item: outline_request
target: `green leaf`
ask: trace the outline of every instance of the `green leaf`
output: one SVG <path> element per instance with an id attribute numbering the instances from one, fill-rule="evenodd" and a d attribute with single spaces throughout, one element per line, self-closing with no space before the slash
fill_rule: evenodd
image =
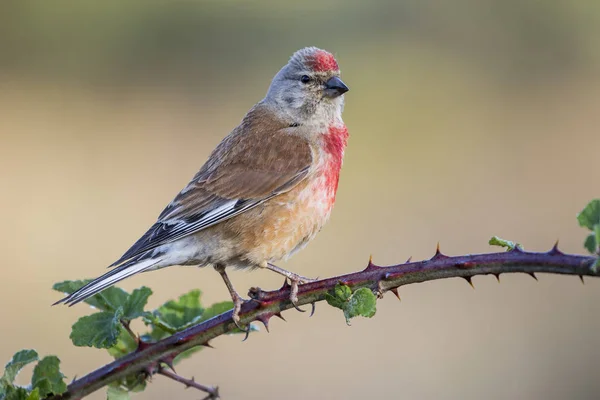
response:
<path id="1" fill-rule="evenodd" d="M 41 398 L 40 392 L 39 388 L 35 388 L 28 396 L 26 400 L 40 400 Z"/>
<path id="2" fill-rule="evenodd" d="M 349 320 L 357 316 L 361 316 L 369 318 L 373 317 L 376 312 L 376 297 L 370 289 L 366 288 L 360 288 L 354 292 L 344 307 L 344 315 L 345 315 L 347 324 L 349 324 Z"/>
<path id="3" fill-rule="evenodd" d="M 327 293 L 325 297 L 327 302 L 332 306 L 343 310 L 346 322 L 350 326 L 349 320 L 357 316 L 361 316 L 370 318 L 376 314 L 376 297 L 370 289 L 366 288 L 361 288 L 352 293 L 351 288 L 345 285 L 337 284 L 333 291 L 333 294 Z"/>
<path id="4" fill-rule="evenodd" d="M 9 385 L 5 387 L 5 391 L 3 395 L 0 399 L 5 400 L 28 400 L 29 392 L 25 388 Z"/>
<path id="5" fill-rule="evenodd" d="M 501 238 L 497 236 L 493 236 L 489 241 L 489 245 L 498 246 L 503 247 L 508 249 L 506 250 L 513 250 L 516 248 L 523 250 L 523 246 L 521 244 L 517 243 L 507 240 Z"/>
<path id="6" fill-rule="evenodd" d="M 61 373 L 59 368 L 60 360 L 55 356 L 46 356 L 37 364 L 33 371 L 32 384 L 32 388 L 39 388 L 40 396 L 45 397 L 51 393 L 54 394 L 60 394 L 66 391 L 67 387 L 64 381 L 65 376 Z"/>
<path id="7" fill-rule="evenodd" d="M 93 296 L 84 300 L 84 302 L 100 310 L 105 311 L 114 312 L 125 303 L 129 295 L 127 292 L 117 287 L 112 286 Z M 53 289 L 63 293 L 70 294 L 92 281 L 90 280 L 79 280 L 77 281 L 66 281 L 57 283 L 53 285 Z"/>
<path id="8" fill-rule="evenodd" d="M 343 310 L 347 301 L 349 300 L 352 294 L 350 287 L 338 283 L 335 287 L 333 291 L 333 295 L 326 293 L 325 298 L 328 303 L 329 304 L 334 307 L 339 308 Z"/>
<path id="9" fill-rule="evenodd" d="M 148 313 L 144 315 L 144 322 L 148 325 L 152 325 L 153 327 L 150 337 L 155 340 L 184 329 L 200 321 L 205 311 L 201 306 L 200 301 L 201 292 L 198 290 L 193 290 L 188 293 L 180 296 L 178 300 L 173 300 L 169 301 L 156 310 L 151 314 Z"/>
<path id="10" fill-rule="evenodd" d="M 110 355 L 117 359 L 122 357 L 136 350 L 138 345 L 136 341 L 125 329 L 121 329 L 116 343 L 111 347 L 107 349 Z"/>
<path id="11" fill-rule="evenodd" d="M 595 233 L 591 233 L 586 239 L 584 245 L 584 246 L 590 253 L 595 254 L 597 250 L 598 246 Z"/>
<path id="12" fill-rule="evenodd" d="M 157 341 L 178 331 L 175 328 L 167 324 L 161 320 L 158 316 L 158 311 L 154 311 L 153 313 L 146 313 L 143 318 L 144 323 L 148 326 L 152 326 L 152 329 L 149 333 L 142 335 L 142 340 L 147 341 Z"/>
<path id="13" fill-rule="evenodd" d="M 36 391 L 37 389 L 39 393 L 52 393 L 52 384 L 48 378 L 40 378 L 36 383 Z"/>
<path id="14" fill-rule="evenodd" d="M 128 400 L 130 399 L 129 392 L 119 387 L 113 386 L 109 386 L 107 390 L 107 400 Z"/>
<path id="15" fill-rule="evenodd" d="M 6 364 L 4 374 L 1 379 L 1 381 L 7 384 L 12 384 L 21 369 L 28 364 L 34 362 L 38 360 L 38 353 L 34 350 L 22 350 L 13 355 L 11 360 Z"/>
<path id="16" fill-rule="evenodd" d="M 195 289 L 187 293 L 182 295 L 176 300 L 170 300 L 163 305 L 162 307 L 183 312 L 187 309 L 196 309 L 201 308 L 200 300 L 201 290 Z"/>
<path id="17" fill-rule="evenodd" d="M 146 287 L 142 287 L 134 290 L 126 299 L 123 305 L 123 318 L 130 320 L 140 317 L 144 314 L 144 307 L 145 307 L 149 297 L 152 295 L 152 290 Z"/>
<path id="18" fill-rule="evenodd" d="M 588 228 L 590 230 L 594 230 L 594 226 L 600 223 L 600 199 L 594 199 L 588 203 L 584 209 L 577 215 L 578 223 L 579 221 L 580 226 Z"/>
<path id="19" fill-rule="evenodd" d="M 125 389 L 130 392 L 139 392 L 143 391 L 146 387 L 147 383 L 147 375 L 143 372 L 139 372 L 128 375 L 123 379 L 121 379 L 119 383 L 121 387 Z"/>
<path id="20" fill-rule="evenodd" d="M 75 346 L 84 346 L 100 348 L 110 348 L 116 344 L 122 327 L 120 320 L 122 316 L 122 307 L 115 312 L 101 312 L 80 318 L 72 327 L 72 331 L 70 337 Z"/>
<path id="21" fill-rule="evenodd" d="M 202 322 L 210 319 L 229 310 L 233 308 L 233 301 L 224 301 L 222 302 L 216 303 L 212 305 L 208 308 L 204 310 L 199 321 L 197 322 Z"/>

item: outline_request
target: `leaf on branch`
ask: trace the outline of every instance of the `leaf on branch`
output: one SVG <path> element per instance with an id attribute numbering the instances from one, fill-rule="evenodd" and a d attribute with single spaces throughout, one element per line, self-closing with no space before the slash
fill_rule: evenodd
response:
<path id="1" fill-rule="evenodd" d="M 128 293 L 118 287 L 112 286 L 95 295 L 84 300 L 84 302 L 102 311 L 114 312 L 125 303 L 129 295 Z M 92 280 L 78 280 L 76 281 L 66 281 L 57 283 L 53 285 L 53 289 L 62 293 L 71 294 Z"/>
<path id="2" fill-rule="evenodd" d="M 233 301 L 224 301 L 222 302 L 216 303 L 204 310 L 201 316 L 195 323 L 201 323 L 233 308 Z M 192 355 L 198 351 L 202 350 L 202 346 L 196 346 L 179 354 L 172 362 L 176 365 L 184 359 L 188 358 Z M 250 327 L 251 331 L 257 330 L 255 325 L 251 324 Z M 230 333 L 242 333 L 242 330 L 236 329 Z"/>
<path id="3" fill-rule="evenodd" d="M 122 379 L 121 379 L 115 384 L 126 390 L 129 392 L 140 392 L 146 389 L 147 381 L 147 375 L 143 372 L 138 372 L 128 375 Z"/>
<path id="4" fill-rule="evenodd" d="M 25 388 L 11 385 L 5 386 L 0 385 L 0 399 L 5 400 L 29 400 L 31 395 Z M 32 400 L 39 400 L 39 391 L 36 397 L 30 399 Z"/>
<path id="5" fill-rule="evenodd" d="M 332 306 L 343 310 L 345 304 L 350 298 L 352 294 L 350 287 L 338 283 L 335 287 L 332 295 L 328 293 L 325 296 L 326 301 Z"/>
<path id="6" fill-rule="evenodd" d="M 135 319 L 144 315 L 144 307 L 146 306 L 148 299 L 153 293 L 151 289 L 147 287 L 143 287 L 136 289 L 129 295 L 127 297 L 122 305 L 123 307 L 123 318 L 129 320 Z"/>
<path id="7" fill-rule="evenodd" d="M 121 320 L 123 312 L 122 308 L 118 308 L 116 312 L 101 312 L 80 318 L 72 327 L 72 331 L 70 337 L 75 346 L 83 346 L 101 348 L 110 348 L 116 344 L 122 328 Z"/>
<path id="8" fill-rule="evenodd" d="M 130 399 L 129 392 L 125 390 L 118 386 L 114 386 L 112 385 L 108 387 L 107 392 L 107 400 L 128 400 Z"/>
<path id="9" fill-rule="evenodd" d="M 138 344 L 134 338 L 124 329 L 121 329 L 117 341 L 114 345 L 107 349 L 108 353 L 116 359 L 120 358 L 136 350 L 138 346 Z"/>
<path id="10" fill-rule="evenodd" d="M 201 318 L 198 322 L 202 322 L 212 318 L 233 308 L 233 301 L 224 301 L 222 302 L 216 303 L 212 305 L 203 311 Z"/>
<path id="11" fill-rule="evenodd" d="M 149 336 L 153 340 L 157 340 L 181 330 L 198 322 L 202 317 L 205 310 L 201 307 L 200 298 L 201 294 L 200 290 L 193 290 L 177 298 L 179 300 L 170 300 L 153 312 L 144 315 L 144 322 L 148 325 L 152 325 L 152 330 Z"/>
<path id="12" fill-rule="evenodd" d="M 507 240 L 501 238 L 497 236 L 493 236 L 489 241 L 489 245 L 498 246 L 502 247 L 507 248 L 508 251 L 513 250 L 516 248 L 520 249 L 518 250 L 523 250 L 523 246 L 521 244 L 517 243 Z"/>
<path id="13" fill-rule="evenodd" d="M 40 392 L 39 388 L 35 388 L 32 392 L 30 392 L 26 399 L 27 400 L 40 400 L 41 398 Z"/>
<path id="14" fill-rule="evenodd" d="M 327 293 L 325 296 L 326 301 L 332 306 L 343 310 L 346 322 L 350 326 L 350 319 L 359 316 L 370 318 L 374 316 L 376 312 L 376 297 L 370 289 L 366 288 L 361 288 L 352 293 L 350 287 L 338 283 L 333 290 L 333 294 Z"/>
<path id="15" fill-rule="evenodd" d="M 2 383 L 9 384 L 13 384 L 16 377 L 22 368 L 28 364 L 34 362 L 38 360 L 38 353 L 34 350 L 22 350 L 16 353 L 15 353 L 11 360 L 6 364 L 4 373 L 1 379 Z"/>
<path id="16" fill-rule="evenodd" d="M 44 398 L 50 394 L 61 394 L 67 390 L 67 386 L 64 381 L 65 376 L 61 373 L 59 368 L 60 360 L 55 356 L 46 356 L 36 365 L 34 369 L 31 383 L 33 388 L 39 389 L 39 395 Z"/>
<path id="17" fill-rule="evenodd" d="M 596 234 L 592 232 L 586 239 L 584 243 L 584 247 L 592 254 L 596 253 L 597 248 L 598 244 L 596 240 Z"/>
<path id="18" fill-rule="evenodd" d="M 594 199 L 588 203 L 584 209 L 577 215 L 578 223 L 579 221 L 580 226 L 585 227 L 592 231 L 595 229 L 594 226 L 600 224 L 600 199 Z"/>

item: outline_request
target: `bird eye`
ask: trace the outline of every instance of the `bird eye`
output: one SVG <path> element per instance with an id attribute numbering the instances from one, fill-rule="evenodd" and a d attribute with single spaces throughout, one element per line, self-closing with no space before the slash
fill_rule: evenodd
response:
<path id="1" fill-rule="evenodd" d="M 302 83 L 306 84 L 310 82 L 311 80 L 311 78 L 307 75 L 302 75 L 300 79 Z"/>

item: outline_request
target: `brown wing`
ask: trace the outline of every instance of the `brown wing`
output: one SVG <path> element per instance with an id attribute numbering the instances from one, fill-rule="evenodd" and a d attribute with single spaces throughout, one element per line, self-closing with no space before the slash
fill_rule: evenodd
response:
<path id="1" fill-rule="evenodd" d="M 293 134 L 293 129 L 283 122 L 270 117 L 271 113 L 259 104 L 249 112 L 240 125 L 216 147 L 206 163 L 190 182 L 165 209 L 160 215 L 157 222 L 113 265 L 116 265 L 162 245 L 214 225 L 250 209 L 273 197 L 290 190 L 307 175 L 312 162 L 312 152 L 307 141 Z"/>

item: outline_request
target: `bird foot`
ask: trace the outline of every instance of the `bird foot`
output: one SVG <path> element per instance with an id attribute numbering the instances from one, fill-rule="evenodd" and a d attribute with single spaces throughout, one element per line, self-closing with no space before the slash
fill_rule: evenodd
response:
<path id="1" fill-rule="evenodd" d="M 225 266 L 221 265 L 216 265 L 214 268 L 221 276 L 228 289 L 234 306 L 233 309 L 232 319 L 237 328 L 246 333 L 246 336 L 244 340 L 246 340 L 249 334 L 250 330 L 250 325 L 244 328 L 240 323 L 240 314 L 242 305 L 245 303 L 245 300 L 237 293 L 225 271 Z"/>
<path id="2" fill-rule="evenodd" d="M 301 309 L 298 304 L 298 293 L 300 284 L 308 283 L 316 281 L 317 279 L 308 278 L 291 272 L 276 266 L 275 264 L 267 263 L 265 267 L 270 270 L 284 276 L 290 280 L 290 285 L 291 287 L 289 300 L 290 300 L 295 309 L 301 312 L 305 312 L 306 310 Z M 311 314 L 311 316 L 314 312 L 314 303 Z"/>
<path id="3" fill-rule="evenodd" d="M 247 301 L 244 299 L 235 292 L 231 294 L 234 307 L 233 306 L 233 310 L 232 319 L 237 328 L 244 332 L 248 333 L 250 329 L 250 326 L 243 327 L 240 323 L 240 318 L 239 314 L 241 310 L 242 305 Z"/>
<path id="4" fill-rule="evenodd" d="M 290 278 L 290 286 L 291 286 L 289 299 L 292 304 L 294 308 L 300 312 L 305 312 L 306 310 L 300 308 L 298 304 L 298 297 L 299 285 L 316 281 L 318 279 L 307 278 L 290 272 L 289 280 Z M 311 317 L 314 313 L 314 302 L 312 306 Z"/>

